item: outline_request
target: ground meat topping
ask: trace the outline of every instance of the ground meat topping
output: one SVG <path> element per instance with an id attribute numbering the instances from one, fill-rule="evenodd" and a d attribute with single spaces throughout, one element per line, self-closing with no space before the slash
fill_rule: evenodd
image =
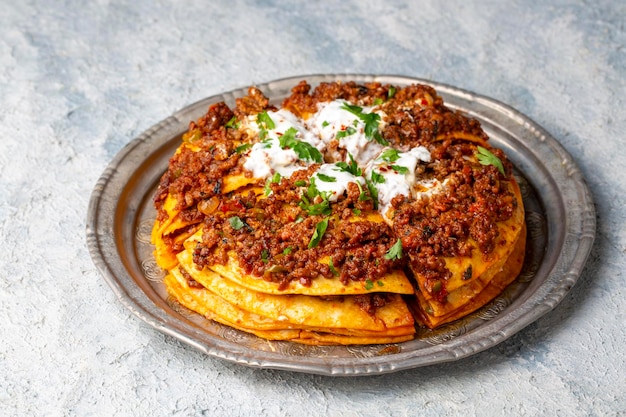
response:
<path id="1" fill-rule="evenodd" d="M 277 110 L 259 89 L 251 88 L 247 96 L 237 99 L 234 110 L 223 103 L 213 104 L 204 116 L 192 123 L 183 138 L 185 145 L 170 161 L 168 169 L 161 179 L 154 199 L 159 221 L 168 217 L 163 205 L 168 195 L 175 199 L 181 217 L 189 226 L 204 224 L 202 239 L 193 250 L 193 261 L 199 267 L 228 263 L 230 253 L 235 253 L 238 262 L 245 272 L 275 283 L 282 289 L 294 280 L 309 286 L 313 280 L 338 276 L 341 282 L 362 281 L 374 282 L 393 270 L 403 269 L 427 276 L 427 290 L 441 300 L 447 295 L 445 284 L 450 275 L 442 258 L 470 256 L 475 249 L 487 255 L 495 248 L 498 236 L 497 223 L 511 218 L 517 203 L 507 184 L 513 168 L 501 150 L 488 148 L 503 162 L 504 174 L 495 166 L 480 164 L 475 157 L 477 146 L 487 146 L 487 137 L 477 121 L 445 107 L 434 89 L 422 84 L 402 88 L 377 83 L 359 84 L 352 82 L 322 83 L 314 89 L 304 81 L 294 87 L 281 106 L 304 120 L 318 111 L 319 104 L 341 99 L 358 106 L 374 106 L 382 117 L 378 128 L 384 143 L 402 152 L 423 145 L 431 155 L 431 161 L 418 164 L 415 170 L 422 184 L 441 184 L 437 192 L 424 192 L 419 198 L 398 194 L 391 201 L 393 217 L 391 222 L 370 221 L 364 214 L 377 209 L 377 199 L 373 177 L 349 183 L 342 195 L 331 201 L 322 193 L 316 192 L 311 178 L 322 163 L 316 163 L 298 170 L 286 178 L 276 174 L 267 180 L 262 194 L 257 190 L 224 192 L 224 177 L 240 174 L 251 176 L 242 167 L 246 149 L 262 140 L 255 133 L 238 127 L 240 122 L 262 112 Z M 295 130 L 288 143 L 282 132 L 279 137 L 282 149 L 311 153 L 311 147 L 302 146 L 302 133 Z M 337 138 L 321 150 L 327 163 L 348 159 Z M 384 297 L 365 297 L 361 302 L 366 310 L 385 303 Z M 390 249 L 400 240 L 403 256 L 389 257 Z M 175 235 L 165 239 L 166 244 L 177 245 Z"/>

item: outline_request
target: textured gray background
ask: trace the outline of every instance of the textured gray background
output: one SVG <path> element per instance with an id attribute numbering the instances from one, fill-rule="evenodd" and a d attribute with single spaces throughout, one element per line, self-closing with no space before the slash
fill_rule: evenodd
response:
<path id="1" fill-rule="evenodd" d="M 0 6 L 0 341 L 0 415 L 224 415 L 275 416 L 494 415 L 624 415 L 626 411 L 626 299 L 626 181 L 623 176 L 626 163 L 626 60 L 625 3 L 621 1 L 566 1 L 484 2 L 462 1 L 382 2 L 347 0 L 328 2 L 180 1 L 1 1 Z M 497 347 L 457 362 L 375 377 L 342 379 L 247 368 L 204 356 L 145 325 L 122 306 L 93 266 L 85 244 L 85 219 L 90 192 L 109 161 L 134 136 L 186 105 L 215 93 L 287 76 L 341 72 L 397 74 L 433 79 L 504 101 L 534 119 L 556 137 L 578 162 L 592 191 L 598 212 L 597 240 L 579 283 L 556 309 Z"/>

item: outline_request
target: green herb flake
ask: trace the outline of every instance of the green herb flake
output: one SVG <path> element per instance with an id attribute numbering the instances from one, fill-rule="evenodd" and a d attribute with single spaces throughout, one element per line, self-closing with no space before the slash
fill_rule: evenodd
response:
<path id="1" fill-rule="evenodd" d="M 275 123 L 271 118 L 266 111 L 257 114 L 256 122 L 260 130 L 259 133 L 259 137 L 262 142 L 266 144 L 266 148 L 270 147 L 265 140 L 267 139 L 268 130 L 271 130 L 275 128 Z"/>
<path id="2" fill-rule="evenodd" d="M 384 150 L 380 157 L 383 161 L 390 163 L 396 162 L 400 157 L 400 152 L 397 150 L 393 148 L 389 148 Z"/>
<path id="3" fill-rule="evenodd" d="M 372 183 L 377 184 L 381 184 L 385 183 L 385 179 L 383 175 L 372 170 L 370 178 Z"/>
<path id="4" fill-rule="evenodd" d="M 323 182 L 336 182 L 336 178 L 322 173 L 317 172 L 319 173 L 316 173 L 317 178 Z"/>
<path id="5" fill-rule="evenodd" d="M 309 186 L 301 196 L 301 200 L 299 204 L 300 208 L 307 212 L 310 215 L 327 215 L 331 214 L 332 210 L 330 206 L 329 198 L 331 194 L 330 192 L 320 192 L 316 186 L 314 177 L 311 177 Z M 323 200 L 319 203 L 315 204 L 313 201 L 318 196 Z"/>
<path id="6" fill-rule="evenodd" d="M 358 106 L 347 103 L 343 103 L 341 108 L 353 114 L 359 118 L 365 124 L 364 131 L 365 135 L 368 140 L 374 140 L 378 143 L 382 145 L 388 145 L 388 143 L 380 134 L 378 127 L 380 119 L 380 115 L 376 113 L 364 113 L 363 108 Z"/>
<path id="7" fill-rule="evenodd" d="M 274 122 L 266 111 L 264 111 L 257 114 L 257 116 L 256 121 L 258 126 L 263 129 L 270 130 L 275 129 L 275 124 Z"/>
<path id="8" fill-rule="evenodd" d="M 402 256 L 402 243 L 401 239 L 398 239 L 394 245 L 385 253 L 384 258 L 388 260 L 393 260 L 400 259 Z"/>
<path id="9" fill-rule="evenodd" d="M 369 291 L 370 290 L 372 290 L 374 286 L 374 283 L 369 279 L 368 278 L 365 282 L 365 284 L 364 288 Z"/>
<path id="10" fill-rule="evenodd" d="M 485 148 L 477 145 L 477 151 L 476 156 L 480 164 L 485 165 L 491 165 L 495 166 L 502 175 L 506 175 L 505 174 L 504 168 L 501 160 L 491 152 Z"/>
<path id="11" fill-rule="evenodd" d="M 233 216 L 229 218 L 229 222 L 232 228 L 237 231 L 246 226 L 246 223 L 237 216 Z"/>
<path id="12" fill-rule="evenodd" d="M 352 135 L 356 133 L 358 131 L 353 127 L 348 127 L 344 130 L 339 131 L 336 135 L 336 138 L 339 139 L 347 137 Z"/>
<path id="13" fill-rule="evenodd" d="M 387 96 L 389 100 L 395 96 L 396 92 L 397 91 L 395 87 L 391 86 L 390 86 L 388 90 Z"/>
<path id="14" fill-rule="evenodd" d="M 308 249 L 318 246 L 328 226 L 329 218 L 330 217 L 326 217 L 326 218 L 316 224 L 314 232 L 308 245 Z"/>
<path id="15" fill-rule="evenodd" d="M 261 259 L 263 263 L 267 263 L 269 260 L 269 253 L 267 249 L 263 249 L 261 253 Z"/>
<path id="16" fill-rule="evenodd" d="M 362 176 L 362 171 L 361 169 L 355 161 L 351 153 L 348 154 L 350 162 L 349 163 L 344 161 L 338 162 L 335 165 L 341 169 L 342 171 L 347 172 L 355 176 Z"/>
<path id="17" fill-rule="evenodd" d="M 330 125 L 331 124 L 327 121 L 323 121 L 322 123 L 322 127 L 324 128 Z"/>
<path id="18" fill-rule="evenodd" d="M 279 137 L 279 144 L 282 149 L 292 149 L 300 159 L 310 160 L 319 163 L 323 163 L 323 157 L 320 151 L 312 145 L 307 142 L 301 141 L 296 138 L 298 132 L 296 128 L 291 127 L 284 132 L 282 136 Z"/>
<path id="19" fill-rule="evenodd" d="M 377 284 L 379 287 L 383 287 L 384 286 L 384 282 L 383 282 L 379 280 L 378 279 Z"/>
<path id="20" fill-rule="evenodd" d="M 252 147 L 252 144 L 250 143 L 244 143 L 246 144 L 239 145 L 239 146 L 235 148 L 235 153 L 239 154 L 244 153 L 244 152 Z"/>
<path id="21" fill-rule="evenodd" d="M 332 257 L 330 257 L 328 265 L 331 272 L 334 276 L 338 276 L 339 274 L 339 273 L 336 269 L 333 263 L 333 261 Z"/>
<path id="22" fill-rule="evenodd" d="M 391 168 L 395 171 L 400 174 L 405 174 L 409 172 L 409 169 L 406 167 L 398 165 L 391 165 Z"/>
<path id="23" fill-rule="evenodd" d="M 291 253 L 293 250 L 293 248 L 289 246 L 285 248 L 282 253 L 283 255 L 287 255 Z"/>
<path id="24" fill-rule="evenodd" d="M 234 129 L 239 129 L 240 125 L 240 123 L 235 115 L 226 123 L 225 127 L 227 128 Z"/>

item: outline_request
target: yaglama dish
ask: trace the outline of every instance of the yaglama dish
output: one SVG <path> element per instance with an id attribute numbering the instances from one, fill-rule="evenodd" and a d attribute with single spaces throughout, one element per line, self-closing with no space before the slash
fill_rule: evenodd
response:
<path id="1" fill-rule="evenodd" d="M 287 340 L 308 344 L 368 344 L 401 342 L 414 338 L 416 324 L 434 328 L 471 313 L 497 296 L 519 273 L 524 259 L 526 236 L 522 199 L 510 163 L 502 151 L 489 145 L 488 138 L 477 121 L 447 108 L 432 87 L 418 84 L 402 87 L 376 83 L 334 82 L 321 84 L 313 90 L 306 82 L 300 82 L 278 109 L 255 87 L 231 109 L 224 103 L 213 104 L 204 116 L 192 122 L 161 180 L 154 199 L 157 215 L 152 234 L 156 260 L 168 273 L 165 282 L 168 292 L 184 306 L 218 322 L 272 340 Z"/>

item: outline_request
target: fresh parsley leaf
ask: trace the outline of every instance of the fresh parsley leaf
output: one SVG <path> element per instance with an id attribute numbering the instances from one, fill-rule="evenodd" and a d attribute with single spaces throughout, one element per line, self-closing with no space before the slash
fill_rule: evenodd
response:
<path id="1" fill-rule="evenodd" d="M 269 196 L 272 192 L 271 188 L 271 184 L 274 183 L 280 183 L 282 177 L 280 173 L 279 172 L 275 172 L 273 176 L 270 178 L 268 178 L 265 184 L 264 190 L 264 194 L 265 196 Z"/>
<path id="2" fill-rule="evenodd" d="M 502 175 L 506 175 L 505 174 L 504 168 L 501 160 L 491 152 L 485 148 L 477 145 L 477 151 L 476 156 L 480 164 L 485 165 L 492 165 L 496 167 Z"/>
<path id="3" fill-rule="evenodd" d="M 362 186 L 359 181 L 356 181 L 356 183 L 358 187 L 360 192 L 358 200 L 361 201 L 365 201 L 371 198 L 363 189 Z M 359 213 L 360 215 L 360 211 L 359 209 Z M 367 185 L 367 180 L 366 183 Z"/>
<path id="4" fill-rule="evenodd" d="M 323 121 L 322 123 L 322 127 L 324 128 L 330 125 L 331 124 L 327 121 Z"/>
<path id="5" fill-rule="evenodd" d="M 308 245 L 308 248 L 313 248 L 317 246 L 321 240 L 328 226 L 329 217 L 327 217 L 316 224 L 314 232 Z"/>
<path id="6" fill-rule="evenodd" d="M 400 152 L 397 150 L 393 148 L 388 148 L 384 150 L 380 157 L 383 161 L 390 163 L 392 163 L 396 161 L 400 158 Z"/>
<path id="7" fill-rule="evenodd" d="M 229 218 L 229 222 L 232 228 L 237 231 L 244 227 L 247 224 L 237 216 L 233 216 Z"/>
<path id="8" fill-rule="evenodd" d="M 264 196 L 266 196 L 266 197 L 270 195 L 272 191 L 271 188 L 271 179 L 267 179 L 265 183 L 264 190 Z"/>
<path id="9" fill-rule="evenodd" d="M 369 193 L 370 197 L 373 201 L 374 209 L 378 209 L 378 190 L 375 186 L 373 182 L 366 179 L 366 183 Z M 359 201 L 363 201 L 368 199 L 367 196 L 363 197 L 363 192 L 359 197 Z"/>
<path id="10" fill-rule="evenodd" d="M 239 128 L 240 124 L 236 116 L 233 116 L 226 124 L 225 126 L 226 128 L 237 129 Z"/>
<path id="11" fill-rule="evenodd" d="M 383 175 L 375 171 L 372 171 L 370 176 L 371 180 L 374 184 L 381 184 L 385 183 L 385 179 Z"/>
<path id="12" fill-rule="evenodd" d="M 339 273 L 336 269 L 333 263 L 333 261 L 332 257 L 330 257 L 328 265 L 331 272 L 334 276 L 338 276 L 339 274 Z"/>
<path id="13" fill-rule="evenodd" d="M 260 130 L 259 133 L 259 137 L 263 142 L 267 138 L 268 130 L 271 130 L 275 128 L 275 123 L 271 118 L 266 111 L 264 111 L 257 114 L 256 122 Z"/>
<path id="14" fill-rule="evenodd" d="M 274 122 L 266 111 L 264 111 L 257 114 L 256 122 L 259 127 L 264 129 L 269 130 L 275 129 L 275 124 Z"/>
<path id="15" fill-rule="evenodd" d="M 294 185 L 298 187 L 302 187 L 306 185 L 306 181 L 302 180 L 299 180 L 295 181 Z"/>
<path id="16" fill-rule="evenodd" d="M 355 176 L 362 176 L 362 171 L 361 169 L 355 161 L 351 153 L 348 154 L 350 162 L 348 163 L 344 161 L 338 162 L 335 165 L 341 169 L 342 171 L 350 173 Z"/>
<path id="17" fill-rule="evenodd" d="M 401 239 L 398 239 L 394 245 L 385 253 L 384 258 L 388 260 L 392 260 L 399 259 L 402 257 L 402 243 Z"/>
<path id="18" fill-rule="evenodd" d="M 282 149 L 292 149 L 300 159 L 312 160 L 313 161 L 319 163 L 323 162 L 323 157 L 319 150 L 307 142 L 301 141 L 296 138 L 298 131 L 292 127 L 285 131 L 283 135 L 279 137 L 279 144 Z"/>
<path id="19" fill-rule="evenodd" d="M 406 167 L 398 165 L 391 165 L 391 168 L 395 171 L 400 174 L 404 174 L 408 173 L 409 169 Z"/>
<path id="20" fill-rule="evenodd" d="M 322 173 L 317 172 L 319 173 L 316 173 L 317 178 L 322 181 L 325 182 L 336 182 L 336 178 Z"/>
<path id="21" fill-rule="evenodd" d="M 369 290 L 373 289 L 374 285 L 372 281 L 369 279 L 368 278 L 365 282 L 365 284 L 364 288 L 369 291 Z"/>
<path id="22" fill-rule="evenodd" d="M 245 143 L 235 148 L 235 153 L 240 154 L 244 152 L 252 147 L 252 144 L 250 143 Z"/>
<path id="23" fill-rule="evenodd" d="M 353 127 L 348 126 L 345 130 L 343 130 L 339 131 L 336 135 L 336 138 L 339 139 L 350 136 L 356 133 L 357 130 Z"/>
<path id="24" fill-rule="evenodd" d="M 358 106 L 349 104 L 344 102 L 341 108 L 353 114 L 363 121 L 365 125 L 364 130 L 365 135 L 368 140 L 374 140 L 382 145 L 386 145 L 389 143 L 383 139 L 378 130 L 379 121 L 381 116 L 376 113 L 364 113 L 363 108 Z"/>
<path id="25" fill-rule="evenodd" d="M 320 192 L 315 185 L 315 178 L 311 177 L 309 186 L 301 196 L 301 200 L 299 206 L 310 215 L 329 215 L 332 211 L 329 200 L 330 192 Z M 318 196 L 323 200 L 319 203 L 315 204 L 313 201 Z"/>

